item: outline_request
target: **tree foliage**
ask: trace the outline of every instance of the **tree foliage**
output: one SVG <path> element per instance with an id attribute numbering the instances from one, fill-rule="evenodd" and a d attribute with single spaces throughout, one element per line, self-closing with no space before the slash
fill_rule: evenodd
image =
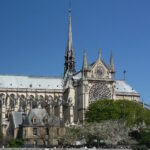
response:
<path id="1" fill-rule="evenodd" d="M 127 122 L 127 123 L 131 125 L 140 124 L 144 122 L 148 125 L 150 124 L 150 110 L 147 110 L 142 107 L 142 105 L 137 102 L 126 100 L 111 100 L 105 99 L 107 100 L 100 100 L 92 103 L 89 107 L 85 114 L 85 118 L 87 122 L 101 122 L 105 120 L 123 120 Z"/>
<path id="2" fill-rule="evenodd" d="M 76 141 L 80 140 L 82 136 L 81 130 L 80 129 L 82 128 L 76 127 L 66 127 L 65 131 L 66 130 L 65 136 L 64 134 L 63 138 L 62 136 L 60 140 L 61 140 L 61 144 L 62 143 L 65 145 L 74 145 Z"/>
<path id="3" fill-rule="evenodd" d="M 66 133 L 64 137 L 62 139 L 62 143 L 65 145 L 73 145 L 77 142 L 75 141 L 81 141 L 82 144 L 92 145 L 97 147 L 104 144 L 110 145 L 125 144 L 134 144 L 137 142 L 131 138 L 128 133 L 132 131 L 133 130 L 129 127 L 128 127 L 126 123 L 122 121 L 104 121 L 100 123 L 89 123 L 85 124 L 82 126 L 78 126 L 74 127 L 66 128 Z"/>
<path id="4" fill-rule="evenodd" d="M 82 129 L 81 131 L 83 134 L 85 138 L 87 143 L 91 144 L 95 141 L 92 141 L 96 139 L 96 141 L 100 144 L 102 142 L 109 145 L 124 144 L 128 144 L 132 142 L 132 144 L 136 142 L 132 140 L 128 133 L 131 132 L 132 129 L 129 127 L 128 127 L 126 123 L 122 121 L 104 121 L 100 123 L 93 123 L 85 124 Z"/>

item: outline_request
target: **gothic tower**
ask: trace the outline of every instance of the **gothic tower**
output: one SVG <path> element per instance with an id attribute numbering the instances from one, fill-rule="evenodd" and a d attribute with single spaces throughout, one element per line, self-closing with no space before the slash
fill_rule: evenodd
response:
<path id="1" fill-rule="evenodd" d="M 64 76 L 69 73 L 71 75 L 73 75 L 75 72 L 75 58 L 73 46 L 72 36 L 72 32 L 71 19 L 71 10 L 69 10 L 69 24 L 68 37 L 67 46 L 65 54 L 65 58 L 64 69 Z"/>

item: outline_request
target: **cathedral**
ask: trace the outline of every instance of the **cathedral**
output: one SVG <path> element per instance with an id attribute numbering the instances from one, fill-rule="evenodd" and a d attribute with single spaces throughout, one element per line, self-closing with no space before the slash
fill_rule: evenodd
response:
<path id="1" fill-rule="evenodd" d="M 109 66 L 105 64 L 102 58 L 101 54 L 101 50 L 99 50 L 99 54 L 96 60 L 92 63 L 87 63 L 86 51 L 84 51 L 82 68 L 78 71 L 76 71 L 75 64 L 75 51 L 73 47 L 72 33 L 71 16 L 71 12 L 69 15 L 68 35 L 68 39 L 65 54 L 64 73 L 63 77 L 47 77 L 27 76 L 5 75 L 0 75 L 0 99 L 1 130 L 4 135 L 7 135 L 8 132 L 13 134 L 16 139 L 18 132 L 18 128 L 22 127 L 23 137 L 27 134 L 26 128 L 34 126 L 36 122 L 42 126 L 45 123 L 52 122 L 53 118 L 56 124 L 61 128 L 64 125 L 75 125 L 79 123 L 83 124 L 85 117 L 85 112 L 91 102 L 103 99 L 126 99 L 134 101 L 139 101 L 140 95 L 124 80 L 117 80 L 115 77 L 115 70 L 113 56 L 111 52 L 110 57 L 110 62 Z M 33 129 L 33 134 L 36 134 L 36 128 Z M 13 128 L 14 132 L 9 130 Z M 37 141 L 33 140 L 35 145 Z"/>

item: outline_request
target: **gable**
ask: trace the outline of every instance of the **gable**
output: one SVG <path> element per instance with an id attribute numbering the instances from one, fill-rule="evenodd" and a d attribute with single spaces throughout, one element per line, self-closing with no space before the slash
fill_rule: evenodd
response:
<path id="1" fill-rule="evenodd" d="M 105 63 L 104 64 L 103 60 L 99 59 L 93 64 L 92 63 L 91 70 L 91 77 L 98 78 L 109 78 L 109 70 Z"/>

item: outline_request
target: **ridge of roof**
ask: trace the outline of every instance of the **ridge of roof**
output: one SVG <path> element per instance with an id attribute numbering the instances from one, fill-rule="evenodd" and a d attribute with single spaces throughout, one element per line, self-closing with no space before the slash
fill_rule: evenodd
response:
<path id="1" fill-rule="evenodd" d="M 35 78 L 49 78 L 53 79 L 54 78 L 59 79 L 63 79 L 63 77 L 61 76 L 43 76 L 29 75 L 19 75 L 5 74 L 0 74 L 0 76 L 4 76 L 17 77 L 22 77 Z"/>

